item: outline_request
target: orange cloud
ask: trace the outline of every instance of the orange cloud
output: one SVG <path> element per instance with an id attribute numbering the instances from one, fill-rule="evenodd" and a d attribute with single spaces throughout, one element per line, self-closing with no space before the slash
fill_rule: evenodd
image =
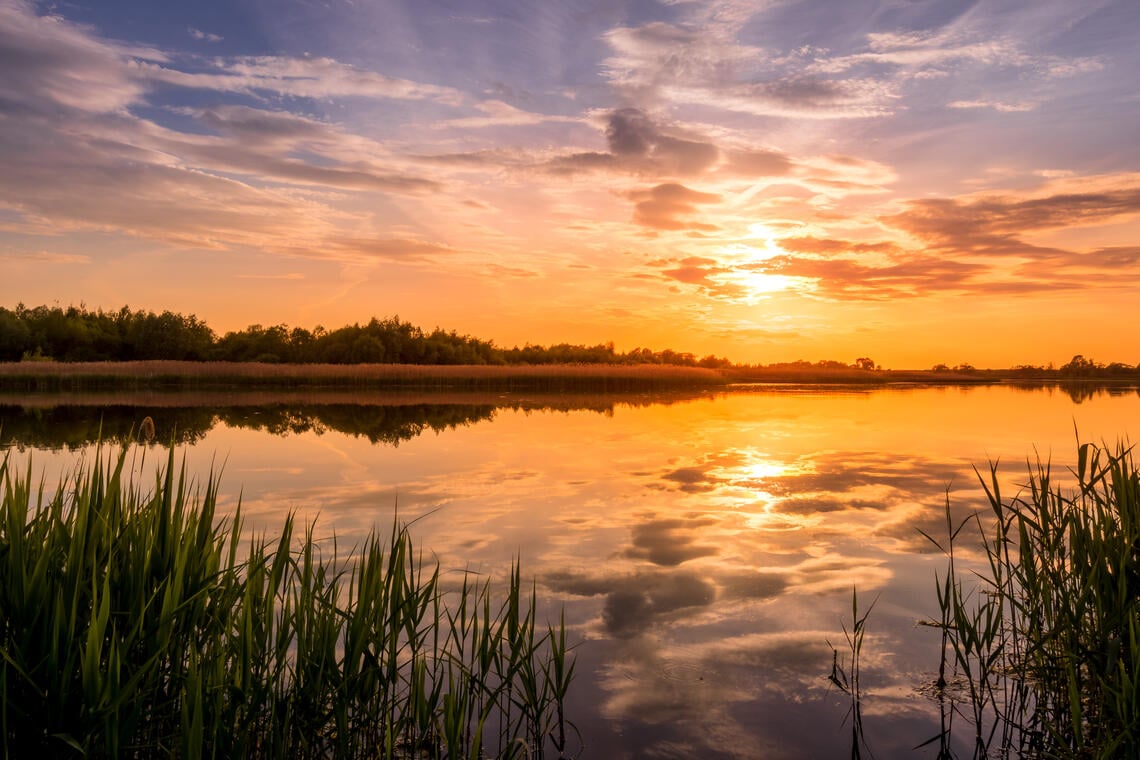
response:
<path id="1" fill-rule="evenodd" d="M 721 196 L 714 194 L 696 191 L 677 183 L 664 183 L 647 190 L 639 190 L 628 193 L 628 197 L 635 202 L 634 221 L 644 226 L 659 230 L 674 230 L 693 229 L 709 231 L 717 229 L 715 225 L 685 220 L 699 211 L 698 206 L 721 202 Z"/>

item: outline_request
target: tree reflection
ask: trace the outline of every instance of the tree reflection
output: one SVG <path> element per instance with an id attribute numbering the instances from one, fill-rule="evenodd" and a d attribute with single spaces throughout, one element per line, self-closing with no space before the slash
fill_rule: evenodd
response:
<path id="1" fill-rule="evenodd" d="M 245 396 L 230 394 L 223 399 L 216 396 L 176 395 L 149 397 L 142 403 L 131 403 L 120 396 L 108 404 L 91 397 L 74 404 L 64 395 L 54 404 L 52 397 L 19 397 L 16 403 L 0 403 L 0 447 L 76 450 L 101 441 L 138 440 L 140 425 L 149 418 L 152 432 L 144 441 L 166 445 L 196 443 L 219 424 L 281 436 L 333 432 L 367 439 L 370 443 L 397 446 L 430 431 L 438 433 L 492 420 L 500 410 L 529 411 L 591 411 L 612 416 L 615 407 L 666 404 L 692 397 L 686 394 L 665 394 L 623 399 L 586 394 L 512 399 L 476 393 L 468 403 L 462 396 L 411 402 L 398 397 L 375 401 L 333 393 L 336 402 L 322 402 L 320 393 L 281 401 L 257 392 Z"/>
<path id="2" fill-rule="evenodd" d="M 0 406 L 0 445 L 20 448 L 79 449 L 99 441 L 133 439 L 142 421 L 149 418 L 153 424 L 153 440 L 163 444 L 184 444 L 199 441 L 217 425 L 261 431 L 276 435 L 335 432 L 366 438 L 373 443 L 397 446 L 428 431 L 440 432 L 492 419 L 497 408 L 491 405 L 441 405 L 369 406 L 345 404 L 341 405 L 285 405 L 216 407 L 68 406 L 28 409 L 12 406 Z"/>

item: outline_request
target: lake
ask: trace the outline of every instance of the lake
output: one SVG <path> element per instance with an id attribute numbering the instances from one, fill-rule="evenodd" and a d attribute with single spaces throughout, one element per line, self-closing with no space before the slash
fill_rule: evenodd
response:
<path id="1" fill-rule="evenodd" d="M 664 396 L 582 396 L 298 394 L 163 394 L 0 398 L 0 443 L 21 469 L 28 458 L 49 483 L 93 453 L 100 433 L 113 439 L 152 416 L 160 441 L 176 440 L 178 455 L 200 479 L 220 469 L 225 509 L 241 504 L 251 530 L 275 530 L 289 510 L 316 524 L 316 535 L 350 545 L 370 528 L 407 520 L 416 543 L 455 578 L 466 569 L 504 578 L 514 557 L 536 582 L 545 617 L 564 607 L 579 665 L 567 713 L 582 732 L 581 758 L 730 758 L 831 757 L 851 753 L 850 700 L 829 683 L 834 643 L 843 655 L 844 625 L 851 627 L 852 589 L 870 613 L 862 657 L 862 718 L 868 746 L 877 758 L 934 756 L 937 746 L 912 750 L 939 732 L 939 705 L 923 694 L 938 669 L 939 633 L 916 623 L 936 615 L 935 579 L 946 560 L 919 531 L 945 536 L 947 499 L 955 519 L 988 507 L 976 473 L 996 461 L 1006 495 L 1026 480 L 1026 460 L 1051 459 L 1058 478 L 1076 461 L 1076 440 L 1112 444 L 1140 432 L 1140 390 L 1129 388 L 1083 392 L 998 386 L 868 388 L 771 386 Z M 165 452 L 153 444 L 131 461 L 149 479 Z M 970 748 L 970 728 L 961 720 L 960 748 Z M 972 556 L 964 544 L 958 561 L 967 569 Z"/>

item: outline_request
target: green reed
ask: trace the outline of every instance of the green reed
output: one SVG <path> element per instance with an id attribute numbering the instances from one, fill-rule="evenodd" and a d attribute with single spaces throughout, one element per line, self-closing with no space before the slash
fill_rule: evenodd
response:
<path id="1" fill-rule="evenodd" d="M 539 629 L 534 588 L 526 595 L 517 561 L 505 589 L 466 576 L 457 590 L 444 588 L 438 564 L 423 561 L 404 527 L 394 525 L 387 537 L 374 533 L 347 554 L 287 517 L 278 534 L 244 534 L 239 508 L 231 519 L 217 517 L 218 478 L 194 486 L 171 453 L 148 491 L 132 483 L 126 473 L 127 446 L 116 456 L 96 457 L 51 491 L 0 459 L 0 733 L 3 756 L 150 757 L 448 758 L 565 756 L 569 728 L 563 707 L 574 668 L 563 622 Z"/>
<path id="2" fill-rule="evenodd" d="M 833 657 L 832 670 L 828 680 L 851 699 L 847 716 L 851 721 L 851 759 L 856 760 L 862 758 L 865 752 L 872 757 L 866 738 L 862 717 L 861 658 L 866 630 L 867 620 L 876 603 L 878 598 L 860 615 L 858 602 L 857 589 L 853 589 L 851 612 L 851 629 L 844 623 L 842 628 L 846 644 L 845 658 L 841 661 L 838 649 L 828 641 L 828 645 L 832 647 Z"/>
<path id="3" fill-rule="evenodd" d="M 1091 758 L 1140 757 L 1140 481 L 1130 449 L 1119 445 L 1114 452 L 1087 444 L 1079 446 L 1074 487 L 1056 486 L 1048 463 L 1031 465 L 1028 484 L 1013 498 L 1002 498 L 996 464 L 982 480 L 992 515 L 988 521 L 976 514 L 955 525 L 947 505 L 947 540 L 940 542 L 928 536 L 948 557 L 948 571 L 937 583 L 940 619 L 930 623 L 943 631 L 943 659 L 937 686 L 940 693 L 952 689 L 960 696 L 973 730 L 974 756 Z M 967 578 L 958 572 L 954 547 L 968 523 L 980 531 L 985 565 Z M 945 753 L 950 736 L 937 736 Z"/>

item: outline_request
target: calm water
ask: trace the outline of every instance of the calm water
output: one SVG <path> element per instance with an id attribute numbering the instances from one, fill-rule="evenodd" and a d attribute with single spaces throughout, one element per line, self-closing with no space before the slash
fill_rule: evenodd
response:
<path id="1" fill-rule="evenodd" d="M 447 406 L 403 398 L 394 406 L 359 397 L 286 399 L 198 398 L 89 399 L 56 408 L 49 399 L 0 399 L 0 439 L 16 461 L 30 456 L 49 481 L 91 452 L 100 426 L 113 435 L 151 414 L 162 438 L 177 437 L 190 469 L 201 476 L 224 463 L 223 490 L 230 509 L 240 496 L 252 527 L 275 527 L 289 509 L 317 522 L 317 534 L 344 541 L 399 517 L 414 521 L 413 536 L 449 572 L 469 568 L 501 575 L 517 555 L 552 612 L 563 604 L 578 647 L 578 674 L 569 711 L 584 735 L 583 757 L 834 757 L 851 751 L 847 700 L 828 684 L 832 643 L 842 643 L 855 586 L 864 605 L 877 597 L 865 645 L 863 721 L 871 749 L 878 758 L 934 756 L 936 749 L 910 750 L 938 733 L 937 707 L 917 691 L 937 670 L 938 635 L 914 624 L 935 614 L 934 578 L 945 564 L 917 530 L 942 534 L 947 495 L 957 515 L 986 506 L 973 469 L 998 459 L 1010 494 L 1024 478 L 1026 457 L 1052 457 L 1055 472 L 1074 462 L 1076 429 L 1084 441 L 1110 441 L 1140 434 L 1140 396 L 1135 389 L 1075 400 L 1061 391 L 990 387 L 966 389 L 825 390 L 773 389 L 694 397 L 529 400 L 449 398 Z M 150 473 L 163 454 L 153 448 L 138 468 Z"/>

